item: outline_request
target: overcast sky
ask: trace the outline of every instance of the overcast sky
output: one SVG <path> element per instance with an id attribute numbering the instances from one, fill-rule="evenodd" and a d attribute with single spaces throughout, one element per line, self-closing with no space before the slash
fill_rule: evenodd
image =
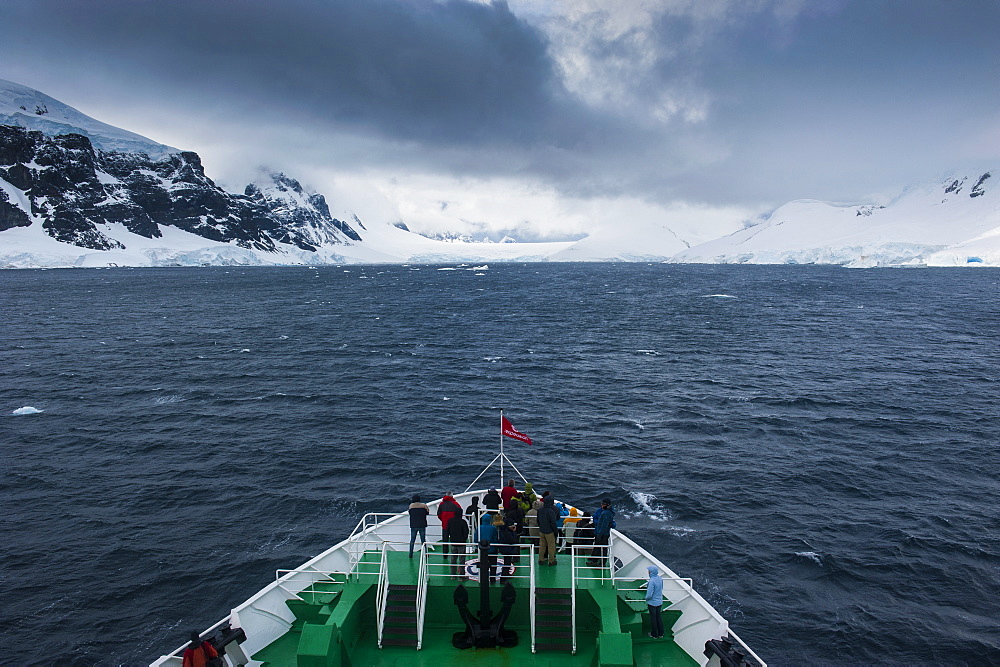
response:
<path id="1" fill-rule="evenodd" d="M 574 235 L 631 215 L 680 226 L 696 242 L 790 200 L 804 198 L 857 202 L 895 195 L 903 186 L 972 164 L 1000 164 L 1000 0 L 516 0 L 488 3 L 465 0 L 1 0 L 0 5 L 0 77 L 35 88 L 106 122 L 202 155 L 208 174 L 230 190 L 241 190 L 260 168 L 282 170 L 328 195 L 335 212 L 351 208 L 370 218 L 400 218 L 418 230 L 472 225 L 519 228 L 526 237 Z"/>

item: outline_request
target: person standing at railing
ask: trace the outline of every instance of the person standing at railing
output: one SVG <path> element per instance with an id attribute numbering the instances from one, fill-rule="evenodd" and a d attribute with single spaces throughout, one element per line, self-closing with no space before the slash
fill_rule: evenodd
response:
<path id="1" fill-rule="evenodd" d="M 556 565 L 556 536 L 558 520 L 558 514 L 554 506 L 554 499 L 551 495 L 545 497 L 542 508 L 538 510 L 538 528 L 540 536 L 539 564 Z"/>
<path id="2" fill-rule="evenodd" d="M 508 572 L 513 573 L 519 561 L 519 537 L 516 524 L 505 524 L 507 525 L 497 527 L 498 533 L 497 541 L 502 545 L 498 548 L 500 553 L 504 558 L 504 566 L 500 573 L 500 580 L 503 581 L 503 572 Z"/>
<path id="3" fill-rule="evenodd" d="M 488 550 L 488 563 L 478 563 L 480 577 L 488 576 L 491 580 L 495 574 L 498 530 L 494 522 L 502 524 L 502 520 L 498 515 L 495 519 L 491 513 L 488 512 L 483 514 L 480 526 L 480 543 L 485 542 L 490 544 Z"/>
<path id="4" fill-rule="evenodd" d="M 466 508 L 465 513 L 467 517 L 468 525 L 473 527 L 473 542 L 478 544 L 479 538 L 479 525 L 482 508 L 479 504 L 479 496 L 473 496 L 471 500 L 471 504 Z"/>
<path id="5" fill-rule="evenodd" d="M 524 490 L 522 492 L 522 496 L 529 504 L 533 504 L 537 500 L 539 500 L 536 493 L 534 492 L 532 483 L 526 482 L 524 486 Z"/>
<path id="6" fill-rule="evenodd" d="M 665 633 L 661 614 L 663 601 L 662 588 L 663 590 L 663 581 L 659 575 L 657 566 L 648 566 L 649 580 L 647 584 L 645 599 L 649 610 L 651 631 L 648 636 L 655 639 L 663 638 Z"/>
<path id="7" fill-rule="evenodd" d="M 494 489 L 489 489 L 483 499 L 483 503 L 487 510 L 494 512 L 498 512 L 502 504 L 502 499 L 499 493 Z"/>
<path id="8" fill-rule="evenodd" d="M 601 509 L 594 514 L 594 527 L 595 545 L 588 560 L 588 565 L 595 567 L 601 565 L 603 559 L 607 558 L 607 545 L 609 544 L 611 531 L 617 525 L 614 519 L 615 513 L 611 506 L 611 500 L 605 497 L 602 501 Z"/>
<path id="9" fill-rule="evenodd" d="M 538 501 L 536 501 L 531 509 L 526 514 L 525 519 L 528 531 L 529 542 L 537 547 L 539 544 L 540 535 L 538 527 L 538 510 L 541 509 L 542 504 Z"/>
<path id="10" fill-rule="evenodd" d="M 466 544 L 469 533 L 469 526 L 462 514 L 457 514 L 449 520 L 444 536 L 446 557 L 455 565 L 454 571 L 456 579 L 461 579 L 464 571 L 464 560 L 466 553 Z"/>
<path id="11" fill-rule="evenodd" d="M 448 529 L 447 528 L 450 521 L 454 516 L 463 516 L 463 509 L 454 498 L 452 494 L 449 493 L 444 495 L 438 506 L 437 515 L 441 521 L 442 531 L 442 541 L 445 542 L 444 553 L 446 561 L 451 550 L 448 544 L 449 540 L 447 538 Z"/>
<path id="12" fill-rule="evenodd" d="M 573 540 L 577 525 L 581 518 L 579 510 L 575 507 L 571 507 L 563 521 L 563 541 L 560 549 L 571 549 L 574 542 Z"/>
<path id="13" fill-rule="evenodd" d="M 500 494 L 503 506 L 506 508 L 510 498 L 516 494 L 517 492 L 514 479 L 509 479 L 507 485 L 502 488 Z"/>
<path id="14" fill-rule="evenodd" d="M 420 501 L 420 495 L 413 495 L 411 504 L 408 509 L 410 528 L 409 557 L 412 558 L 414 545 L 416 536 L 419 534 L 422 547 L 426 542 L 426 538 L 427 518 L 430 512 L 428 506 Z"/>

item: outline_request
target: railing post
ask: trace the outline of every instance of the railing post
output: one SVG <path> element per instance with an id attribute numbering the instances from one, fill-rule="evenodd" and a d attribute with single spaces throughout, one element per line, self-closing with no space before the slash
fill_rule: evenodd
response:
<path id="1" fill-rule="evenodd" d="M 536 591 L 536 580 L 535 549 L 534 544 L 529 544 L 529 579 L 529 591 L 531 648 L 533 655 L 536 651 L 536 601 L 535 597 Z"/>
<path id="2" fill-rule="evenodd" d="M 575 655 L 577 647 L 576 612 L 576 600 L 577 578 L 576 569 L 577 545 L 571 545 L 570 553 L 571 569 L 571 622 L 572 654 Z"/>

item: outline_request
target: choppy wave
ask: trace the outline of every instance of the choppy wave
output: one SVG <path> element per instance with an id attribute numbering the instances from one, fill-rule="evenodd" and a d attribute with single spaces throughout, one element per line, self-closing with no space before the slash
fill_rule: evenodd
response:
<path id="1" fill-rule="evenodd" d="M 19 416 L 22 415 L 26 415 L 39 414 L 45 411 L 32 406 L 25 406 L 20 408 L 13 410 L 11 414 Z"/>

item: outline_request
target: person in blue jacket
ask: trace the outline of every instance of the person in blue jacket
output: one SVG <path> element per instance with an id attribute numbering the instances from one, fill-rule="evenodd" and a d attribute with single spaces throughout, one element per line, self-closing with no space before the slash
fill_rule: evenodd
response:
<path id="1" fill-rule="evenodd" d="M 648 566 L 649 580 L 647 585 L 645 597 L 650 615 L 650 623 L 651 631 L 648 636 L 656 639 L 663 638 L 665 633 L 661 614 L 663 601 L 662 588 L 663 590 L 663 581 L 659 574 L 656 566 Z"/>
<path id="2" fill-rule="evenodd" d="M 602 565 L 602 561 L 608 556 L 608 546 L 610 539 L 611 530 L 616 527 L 615 513 L 611 506 L 611 500 L 605 497 L 602 501 L 601 508 L 594 513 L 593 519 L 595 540 L 593 548 L 587 562 L 588 566 L 595 567 Z"/>
<path id="3" fill-rule="evenodd" d="M 480 542 L 487 542 L 491 545 L 488 551 L 488 564 L 479 563 L 480 577 L 489 575 L 490 579 L 494 579 L 496 568 L 496 558 L 498 538 L 498 529 L 494 523 L 494 517 L 490 512 L 486 512 L 482 516 L 479 532 L 480 534 Z M 496 520 L 503 526 L 502 519 L 496 516 Z"/>

